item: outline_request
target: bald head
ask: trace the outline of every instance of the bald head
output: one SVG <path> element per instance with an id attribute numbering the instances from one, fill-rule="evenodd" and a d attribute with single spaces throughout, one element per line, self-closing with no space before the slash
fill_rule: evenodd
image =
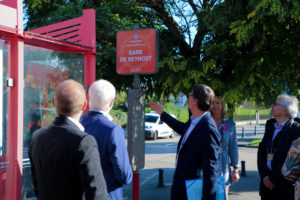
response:
<path id="1" fill-rule="evenodd" d="M 85 91 L 82 85 L 79 83 L 73 80 L 66 80 L 57 85 L 57 86 L 55 90 L 54 102 L 56 110 L 56 113 L 59 115 L 72 116 L 80 113 L 81 112 L 86 100 Z"/>

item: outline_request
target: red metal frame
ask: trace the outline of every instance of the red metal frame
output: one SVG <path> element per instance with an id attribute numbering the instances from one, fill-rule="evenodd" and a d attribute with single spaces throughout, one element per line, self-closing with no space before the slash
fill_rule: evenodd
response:
<path id="1" fill-rule="evenodd" d="M 28 31 L 28 33 L 35 33 L 62 41 L 79 45 L 80 45 L 93 48 L 93 52 L 95 52 L 96 39 L 95 34 L 95 10 L 93 9 L 87 9 L 83 11 L 83 16 L 58 23 L 51 25 L 46 26 Z"/>
<path id="2" fill-rule="evenodd" d="M 0 3 L 1 4 L 11 7 L 17 9 L 17 1 L 15 0 L 2 0 Z"/>
<path id="3" fill-rule="evenodd" d="M 0 4 L 16 9 L 18 22 L 17 26 L 13 28 L 0 25 L 0 39 L 4 39 L 10 43 L 10 62 L 8 76 L 14 80 L 14 86 L 9 88 L 8 103 L 7 136 L 7 158 L 9 165 L 7 172 L 7 185 L 4 200 L 21 200 L 22 189 L 22 171 L 23 149 L 23 102 L 24 96 L 23 92 L 24 86 L 24 44 L 27 44 L 57 51 L 73 53 L 82 53 L 84 56 L 84 85 L 88 87 L 95 81 L 96 55 L 95 15 L 95 10 L 91 9 L 83 10 L 83 16 L 55 24 L 32 30 L 23 33 L 23 13 L 22 0 L 1 0 Z"/>
<path id="4" fill-rule="evenodd" d="M 6 199 L 17 200 L 21 200 L 22 176 L 23 145 L 23 100 L 24 94 L 23 96 L 24 71 L 23 73 L 24 67 L 24 56 L 23 49 L 24 43 L 16 38 L 9 38 L 10 46 L 10 64 L 8 76 L 14 80 L 14 86 L 9 89 L 8 103 L 7 136 L 7 154 L 9 163 L 8 172 L 7 178 Z"/>
<path id="5" fill-rule="evenodd" d="M 8 68 L 8 76 L 14 80 L 14 84 L 13 87 L 10 87 L 8 93 L 8 99 L 7 138 L 7 155 L 9 166 L 7 172 L 7 182 L 6 189 L 5 200 L 21 200 L 22 176 L 23 146 L 23 102 L 24 96 L 23 92 L 24 74 L 24 41 L 16 37 L 9 37 L 8 40 L 10 44 L 10 52 L 9 57 L 10 61 L 10 65 Z M 23 34 L 23 6 L 21 0 L 14 0 L 10 2 L 10 6 L 15 6 L 17 16 L 16 35 Z"/>
<path id="6" fill-rule="evenodd" d="M 15 29 L 3 26 L 0 25 L 0 36 L 5 37 L 13 36 L 17 34 L 18 34 L 17 31 L 17 29 Z"/>

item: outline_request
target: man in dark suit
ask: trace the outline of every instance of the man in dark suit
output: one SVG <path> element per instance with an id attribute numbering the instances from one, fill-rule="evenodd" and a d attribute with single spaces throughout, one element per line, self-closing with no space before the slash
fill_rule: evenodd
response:
<path id="1" fill-rule="evenodd" d="M 79 200 L 83 199 L 88 200 L 107 200 L 107 193 L 106 184 L 103 175 L 96 141 L 93 137 L 83 131 L 84 129 L 79 122 L 80 117 L 87 104 L 84 87 L 77 82 L 72 80 L 66 80 L 59 84 L 55 90 L 55 96 L 52 101 L 56 110 L 57 116 L 54 122 L 50 125 L 34 132 L 31 138 L 29 150 L 29 156 L 31 164 L 32 177 L 36 196 L 40 200 Z"/>
<path id="2" fill-rule="evenodd" d="M 214 99 L 214 93 L 211 88 L 203 84 L 198 84 L 193 86 L 192 92 L 188 95 L 188 106 L 192 115 L 189 121 L 185 123 L 178 121 L 165 112 L 163 110 L 162 104 L 157 104 L 152 102 L 148 105 L 161 116 L 161 120 L 165 122 L 181 136 L 177 148 L 176 165 L 171 192 L 171 200 L 183 200 L 187 199 L 185 184 L 185 180 L 196 179 L 203 177 L 203 183 L 202 200 L 215 200 L 216 198 L 218 167 L 218 159 L 219 153 L 218 151 L 221 137 L 214 121 L 209 112 L 209 111 Z"/>
<path id="3" fill-rule="evenodd" d="M 86 132 L 94 136 L 96 139 L 101 157 L 101 163 L 106 182 L 110 200 L 123 200 L 123 194 L 122 185 L 130 183 L 132 179 L 132 169 L 129 160 L 125 139 L 125 135 L 123 129 L 119 126 L 111 121 L 113 119 L 109 114 L 114 102 L 116 91 L 113 85 L 107 81 L 102 79 L 93 83 L 89 89 L 89 101 L 90 109 L 88 113 L 82 117 L 80 121 L 85 128 Z"/>
<path id="4" fill-rule="evenodd" d="M 273 118 L 267 121 L 264 136 L 258 150 L 258 157 L 257 161 L 259 174 L 261 179 L 260 186 L 260 195 L 262 200 L 294 200 L 294 186 L 285 180 L 281 172 L 281 170 L 292 142 L 300 136 L 300 124 L 293 120 L 297 115 L 298 109 L 298 100 L 294 97 L 285 94 L 278 96 L 276 101 L 272 104 L 270 114 Z"/>

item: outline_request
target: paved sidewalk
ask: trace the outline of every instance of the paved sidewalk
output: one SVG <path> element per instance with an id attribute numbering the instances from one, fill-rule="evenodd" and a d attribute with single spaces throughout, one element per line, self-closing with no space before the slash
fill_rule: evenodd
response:
<path id="1" fill-rule="evenodd" d="M 238 182 L 233 184 L 230 188 L 229 195 L 229 199 L 232 200 L 259 200 L 260 198 L 258 193 L 259 187 L 259 176 L 257 170 L 257 148 L 239 147 L 239 153 L 240 161 L 245 161 L 245 168 L 246 176 L 241 176 L 241 178 Z"/>
<path id="2" fill-rule="evenodd" d="M 145 169 L 140 170 L 140 200 L 169 200 L 173 174 L 174 172 L 175 157 L 176 147 L 179 137 L 176 137 L 172 139 L 159 139 L 155 141 L 146 141 Z M 249 141 L 262 137 L 262 135 L 258 136 L 253 136 L 242 139 L 243 138 L 238 137 L 239 145 L 239 151 L 240 161 L 245 161 L 246 171 L 246 177 L 241 177 L 240 181 L 234 184 L 230 187 L 229 196 L 229 200 L 259 200 L 258 187 L 259 189 L 259 176 L 257 170 L 256 162 L 257 152 L 257 148 L 253 148 L 245 147 L 245 144 Z M 161 149 L 161 147 L 158 147 L 159 151 L 155 152 L 147 153 L 147 147 L 151 146 L 152 147 L 160 144 L 161 143 L 166 144 L 170 143 L 167 150 Z M 132 200 L 132 186 L 131 184 L 124 187 L 124 200 Z M 164 171 L 163 177 L 165 186 L 162 188 L 158 188 L 158 169 L 163 169 Z M 247 142 L 244 141 L 247 139 Z"/>

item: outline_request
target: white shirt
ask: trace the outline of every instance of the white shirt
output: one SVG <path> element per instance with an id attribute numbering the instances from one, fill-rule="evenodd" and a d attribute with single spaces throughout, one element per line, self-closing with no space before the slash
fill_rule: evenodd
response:
<path id="1" fill-rule="evenodd" d="M 73 122 L 81 131 L 84 131 L 84 127 L 82 126 L 80 122 L 70 117 L 66 116 L 69 120 Z"/>
<path id="2" fill-rule="evenodd" d="M 206 111 L 205 113 L 195 119 L 193 118 L 195 117 L 191 116 L 191 123 L 189 127 L 184 135 L 183 139 L 182 140 L 181 144 L 176 157 L 175 167 L 175 169 L 177 165 L 178 155 L 183 145 L 186 141 L 189 136 L 193 130 L 194 128 L 199 122 L 207 113 Z"/>

